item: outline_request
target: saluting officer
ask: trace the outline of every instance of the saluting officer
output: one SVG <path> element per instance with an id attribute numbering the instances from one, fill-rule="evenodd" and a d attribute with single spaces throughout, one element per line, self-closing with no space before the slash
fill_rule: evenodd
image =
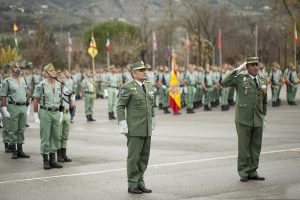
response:
<path id="1" fill-rule="evenodd" d="M 33 95 L 34 99 L 33 103 L 34 115 L 35 122 L 40 124 L 41 151 L 43 157 L 44 169 L 57 168 L 62 168 L 63 166 L 57 162 L 56 163 L 55 154 L 59 146 L 59 139 L 60 123 L 62 107 L 62 84 L 56 81 L 56 71 L 52 63 L 50 63 L 44 67 L 45 79 L 35 87 L 34 93 Z M 38 108 L 39 103 L 40 107 Z"/>
<path id="2" fill-rule="evenodd" d="M 150 153 L 151 137 L 155 124 L 154 113 L 154 90 L 151 83 L 147 81 L 146 70 L 143 61 L 140 61 L 131 65 L 130 67 L 132 76 L 133 76 L 134 80 L 126 84 L 121 88 L 117 106 L 117 116 L 119 124 L 121 127 L 121 132 L 127 136 L 127 145 L 128 149 L 127 164 L 128 192 L 135 194 L 149 193 L 153 192 L 145 187 L 144 178 L 144 174 L 147 167 Z"/>
<path id="3" fill-rule="evenodd" d="M 258 57 L 248 57 L 244 63 L 224 77 L 222 84 L 224 87 L 231 86 L 236 87 L 237 97 L 235 116 L 235 121 L 238 138 L 238 171 L 241 182 L 247 182 L 249 179 L 254 180 L 265 180 L 265 178 L 258 175 L 257 170 L 259 163 L 259 157 L 261 150 L 262 137 L 264 121 L 267 111 L 267 80 L 264 78 L 258 75 Z M 246 66 L 247 73 L 239 73 Z"/>
<path id="4" fill-rule="evenodd" d="M 28 88 L 26 83 L 23 77 L 21 77 L 21 71 L 18 63 L 14 61 L 9 63 L 11 76 L 5 80 L 2 85 L 1 96 L 2 110 L 4 117 L 9 118 L 8 121 L 9 126 L 8 130 L 8 135 L 10 148 L 12 152 L 12 159 L 23 158 L 28 158 L 31 157 L 23 152 L 22 146 L 24 142 L 24 132 L 26 125 L 27 117 L 26 112 L 27 114 L 27 109 L 26 104 L 28 107 Z M 15 148 L 17 144 L 17 149 Z"/>

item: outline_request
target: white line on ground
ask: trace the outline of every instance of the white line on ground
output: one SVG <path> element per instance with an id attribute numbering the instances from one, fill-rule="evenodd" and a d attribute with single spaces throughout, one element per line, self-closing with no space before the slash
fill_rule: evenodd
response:
<path id="1" fill-rule="evenodd" d="M 24 179 L 12 180 L 8 181 L 4 181 L 0 182 L 0 184 L 16 183 L 21 182 L 26 182 L 31 181 L 42 180 L 58 178 L 69 177 L 82 176 L 96 174 L 102 174 L 114 172 L 124 171 L 127 169 L 125 168 L 118 168 L 120 169 L 105 170 L 89 172 L 84 173 L 70 174 L 53 176 L 43 177 L 32 178 Z M 184 164 L 195 163 L 203 162 L 208 161 L 221 160 L 226 159 L 235 158 L 238 156 L 234 155 L 232 156 L 227 156 L 211 158 L 195 160 L 185 161 L 168 163 L 158 164 L 153 165 L 149 165 L 148 168 L 157 168 L 167 166 Z M 260 153 L 263 154 L 269 154 L 285 152 L 294 151 L 299 151 L 300 149 L 300 148 L 295 148 L 293 149 L 277 150 L 265 152 Z"/>

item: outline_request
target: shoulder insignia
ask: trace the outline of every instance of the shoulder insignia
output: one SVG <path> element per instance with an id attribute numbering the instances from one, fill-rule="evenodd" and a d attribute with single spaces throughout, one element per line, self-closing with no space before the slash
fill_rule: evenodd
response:
<path id="1" fill-rule="evenodd" d="M 121 97 L 123 95 L 125 95 L 130 91 L 126 88 L 122 88 L 121 87 L 120 92 Z"/>

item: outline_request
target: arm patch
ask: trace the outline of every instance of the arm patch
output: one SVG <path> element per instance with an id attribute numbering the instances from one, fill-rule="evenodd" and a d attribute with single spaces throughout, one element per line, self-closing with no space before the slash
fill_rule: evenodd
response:
<path id="1" fill-rule="evenodd" d="M 125 95 L 129 92 L 129 90 L 125 88 L 121 88 L 120 91 L 120 96 Z"/>

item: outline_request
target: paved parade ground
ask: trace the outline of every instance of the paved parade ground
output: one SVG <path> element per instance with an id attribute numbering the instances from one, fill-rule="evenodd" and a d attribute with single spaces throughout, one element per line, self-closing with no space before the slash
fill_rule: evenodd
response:
<path id="1" fill-rule="evenodd" d="M 47 170 L 43 169 L 42 157 L 39 153 L 40 143 L 38 126 L 33 123 L 32 115 L 29 120 L 30 127 L 26 129 L 24 151 L 31 155 L 31 159 L 23 159 L 11 160 L 11 154 L 4 153 L 3 143 L 0 144 L 0 200 L 47 200 L 45 199 L 84 200 L 146 199 L 152 200 L 157 199 L 167 200 L 184 199 L 300 199 L 300 95 L 297 96 L 297 106 L 287 106 L 284 89 L 281 95 L 283 105 L 278 108 L 272 108 L 269 101 L 267 123 L 263 137 L 262 154 L 260 160 L 259 175 L 266 177 L 266 181 L 249 181 L 245 183 L 240 182 L 237 172 L 237 137 L 234 122 L 234 107 L 227 112 L 221 112 L 219 107 L 210 112 L 204 112 L 203 108 L 197 109 L 195 114 L 186 114 L 185 109 L 180 116 L 166 115 L 156 109 L 157 119 L 157 127 L 153 134 L 150 161 L 148 168 L 145 175 L 146 186 L 153 190 L 152 194 L 133 195 L 127 193 L 126 164 L 127 149 L 125 136 L 121 135 L 116 120 L 109 122 L 107 111 L 107 100 L 97 99 L 94 108 L 96 122 L 87 123 L 84 114 L 82 100 L 77 101 L 77 111 L 75 121 L 71 128 L 68 146 L 68 154 L 74 161 L 70 163 L 63 163 L 64 168 Z"/>

